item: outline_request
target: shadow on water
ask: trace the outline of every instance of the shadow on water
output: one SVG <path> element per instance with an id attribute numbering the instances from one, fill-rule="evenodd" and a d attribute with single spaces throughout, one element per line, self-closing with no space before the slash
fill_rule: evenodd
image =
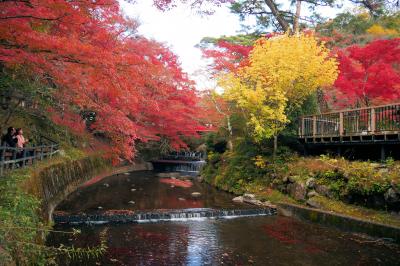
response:
<path id="1" fill-rule="evenodd" d="M 230 219 L 208 219 L 151 223 L 132 223 L 97 225 L 77 225 L 82 234 L 75 236 L 64 234 L 50 234 L 47 244 L 56 246 L 60 244 L 82 247 L 93 246 L 100 243 L 102 231 L 106 238 L 108 249 L 101 258 L 81 261 L 66 261 L 63 257 L 60 261 L 62 265 L 399 265 L 400 250 L 398 246 L 382 242 L 382 241 L 319 226 L 294 219 L 280 216 L 261 216 Z M 81 213 L 93 214 L 99 212 L 99 205 L 105 210 L 130 210 L 134 212 L 140 210 L 198 208 L 234 209 L 250 207 L 231 202 L 232 195 L 218 191 L 211 187 L 194 182 L 192 187 L 171 187 L 171 184 L 162 182 L 151 173 L 136 173 L 129 175 L 120 175 L 108 178 L 94 185 L 80 189 L 59 206 L 58 211 L 74 214 Z M 73 231 L 71 226 L 55 225 L 57 230 Z M 192 192 L 199 192 L 201 196 L 193 197 Z"/>

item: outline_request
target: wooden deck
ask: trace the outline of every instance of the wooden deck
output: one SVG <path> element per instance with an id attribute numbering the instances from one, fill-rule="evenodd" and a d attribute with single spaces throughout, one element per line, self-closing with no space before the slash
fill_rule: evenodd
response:
<path id="1" fill-rule="evenodd" d="M 334 145 L 349 144 L 353 145 L 384 144 L 400 144 L 400 103 L 394 104 L 345 110 L 301 117 L 299 123 L 299 130 L 298 134 L 301 141 L 307 144 L 330 145 Z"/>

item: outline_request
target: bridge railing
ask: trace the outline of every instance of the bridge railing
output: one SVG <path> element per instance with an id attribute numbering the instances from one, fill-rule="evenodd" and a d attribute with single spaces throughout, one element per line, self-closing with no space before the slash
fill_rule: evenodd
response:
<path id="1" fill-rule="evenodd" d="M 42 160 L 46 158 L 50 158 L 54 155 L 59 152 L 59 144 L 51 144 L 49 145 L 44 145 L 31 147 L 19 148 L 10 147 L 2 146 L 0 148 L 0 176 L 2 176 L 6 170 L 11 170 L 17 168 L 24 167 L 33 163 L 38 160 Z"/>
<path id="2" fill-rule="evenodd" d="M 301 117 L 299 123 L 299 137 L 335 137 L 357 135 L 369 135 L 387 133 L 393 133 L 400 132 L 400 103 L 386 105 L 369 107 L 346 110 L 306 116 Z"/>
<path id="3" fill-rule="evenodd" d="M 162 159 L 173 160 L 192 161 L 199 161 L 204 160 L 205 156 L 205 154 L 201 152 L 187 151 L 179 151 L 177 152 L 171 152 L 167 154 L 162 156 Z"/>

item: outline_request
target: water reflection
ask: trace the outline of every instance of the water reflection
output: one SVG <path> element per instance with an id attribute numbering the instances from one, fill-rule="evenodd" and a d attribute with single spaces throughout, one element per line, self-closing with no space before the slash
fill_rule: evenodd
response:
<path id="1" fill-rule="evenodd" d="M 149 223 L 135 224 L 122 224 L 90 226 L 79 226 L 83 234 L 73 237 L 69 235 L 53 234 L 48 237 L 48 244 L 57 246 L 61 244 L 79 247 L 87 247 L 99 245 L 101 234 L 105 234 L 108 250 L 101 258 L 77 261 L 68 261 L 64 258 L 60 258 L 60 265 L 264 265 L 399 265 L 400 250 L 398 246 L 324 227 L 281 216 L 265 216 L 263 217 L 248 217 L 233 219 L 206 219 L 199 221 Z M 163 183 L 149 173 L 128 176 L 121 175 L 108 178 L 92 186 L 82 188 L 61 205 L 57 211 L 94 213 L 98 211 L 97 207 L 102 206 L 106 210 L 141 210 L 207 207 L 216 208 L 241 208 L 246 207 L 231 202 L 232 196 L 195 182 L 191 188 L 178 187 Z M 71 227 L 59 226 L 54 229 L 72 231 Z M 201 197 L 192 197 L 191 192 L 201 192 Z M 134 200 L 134 205 L 127 203 Z"/>
<path id="2" fill-rule="evenodd" d="M 206 222 L 199 222 L 197 223 L 191 223 L 189 227 L 188 244 L 187 249 L 188 251 L 186 261 L 186 265 L 208 265 L 212 263 L 210 255 L 215 253 L 215 247 L 219 247 L 218 238 L 218 231 L 214 223 Z"/>
<path id="3" fill-rule="evenodd" d="M 108 249 L 105 255 L 97 260 L 68 262 L 64 261 L 61 265 L 93 265 L 97 263 L 104 265 L 248 265 L 369 265 L 399 265 L 400 250 L 397 245 L 391 245 L 359 236 L 298 221 L 291 218 L 277 216 L 275 217 L 255 217 L 219 220 L 212 220 L 181 222 L 166 222 L 154 224 L 122 224 L 110 226 L 81 226 L 82 234 L 69 240 L 67 236 L 53 235 L 48 239 L 49 244 L 58 245 L 62 243 L 68 245 L 83 246 L 92 246 L 99 242 L 99 237 L 101 232 L 107 231 L 106 237 Z M 70 228 L 59 227 L 56 229 L 70 230 Z"/>
<path id="4" fill-rule="evenodd" d="M 97 211 L 101 208 L 102 211 L 113 210 L 143 210 L 166 209 L 201 208 L 242 208 L 247 206 L 232 202 L 233 195 L 219 191 L 214 188 L 202 183 L 176 180 L 171 179 L 167 183 L 165 178 L 157 178 L 152 172 L 136 172 L 129 176 L 123 175 L 118 175 L 107 178 L 91 186 L 83 187 L 71 195 L 63 202 L 58 206 L 57 211 L 67 212 L 72 214 L 83 213 L 92 213 Z M 193 196 L 192 192 L 200 192 L 200 196 Z M 176 186 L 176 182 L 181 182 L 184 186 Z M 189 184 L 190 182 L 192 186 L 185 186 Z"/>

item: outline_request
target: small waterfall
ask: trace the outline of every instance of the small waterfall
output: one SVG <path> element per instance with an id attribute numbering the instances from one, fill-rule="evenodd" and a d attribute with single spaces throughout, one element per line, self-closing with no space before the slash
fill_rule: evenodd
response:
<path id="1" fill-rule="evenodd" d="M 164 156 L 157 160 L 153 160 L 152 162 L 155 170 L 162 172 L 182 172 L 191 175 L 195 175 L 199 174 L 199 173 L 206 163 L 205 159 L 205 154 L 201 152 L 196 152 L 185 151 L 181 152 L 172 152 Z"/>
<path id="2" fill-rule="evenodd" d="M 149 222 L 172 221 L 178 221 L 195 220 L 211 218 L 211 219 L 222 218 L 235 218 L 239 217 L 275 215 L 277 212 L 275 208 L 238 209 L 221 210 L 206 208 L 200 208 L 196 209 L 168 210 L 157 211 L 139 212 L 134 213 L 130 212 L 125 214 L 117 213 L 113 214 L 111 210 L 106 213 L 83 215 L 74 215 L 54 214 L 54 222 L 60 224 L 80 224 L 84 223 L 89 224 L 120 223 L 134 223 Z"/>

